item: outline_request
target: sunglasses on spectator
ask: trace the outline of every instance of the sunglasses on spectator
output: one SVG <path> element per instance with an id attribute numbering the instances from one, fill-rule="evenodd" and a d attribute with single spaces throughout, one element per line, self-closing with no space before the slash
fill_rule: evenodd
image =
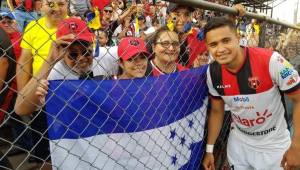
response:
<path id="1" fill-rule="evenodd" d="M 113 13 L 113 11 L 111 10 L 103 10 L 107 13 Z"/>
<path id="2" fill-rule="evenodd" d="M 92 50 L 85 50 L 80 53 L 81 52 L 69 52 L 68 54 L 68 58 L 72 60 L 77 60 L 79 56 L 90 57 L 92 56 Z"/>
<path id="3" fill-rule="evenodd" d="M 156 42 L 156 44 L 160 44 L 162 47 L 167 48 L 169 48 L 172 44 L 172 47 L 177 48 L 180 46 L 180 42 L 174 41 L 173 42 L 167 41 L 163 41 L 161 42 Z"/>
<path id="4" fill-rule="evenodd" d="M 14 22 L 12 20 L 8 19 L 2 19 L 1 21 L 0 19 L 1 24 L 5 25 L 6 24 L 10 25 Z"/>

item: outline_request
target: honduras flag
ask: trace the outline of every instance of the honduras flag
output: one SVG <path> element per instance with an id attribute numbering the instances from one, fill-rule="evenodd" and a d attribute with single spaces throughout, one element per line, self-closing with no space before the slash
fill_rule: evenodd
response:
<path id="1" fill-rule="evenodd" d="M 64 80 L 50 81 L 50 89 L 48 94 L 46 107 L 48 123 L 51 155 L 53 169 L 69 170 L 73 169 L 86 170 L 103 169 L 108 170 L 135 169 L 139 170 L 148 169 L 198 169 L 203 155 L 203 142 L 207 105 L 206 67 L 161 76 L 127 80 Z"/>

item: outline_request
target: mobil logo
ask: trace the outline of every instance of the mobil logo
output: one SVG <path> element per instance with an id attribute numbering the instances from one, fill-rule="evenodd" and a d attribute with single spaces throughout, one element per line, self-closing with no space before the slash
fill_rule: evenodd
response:
<path id="1" fill-rule="evenodd" d="M 248 127 L 252 127 L 258 125 L 264 124 L 268 118 L 269 119 L 272 115 L 272 113 L 267 110 L 269 109 L 267 109 L 263 112 L 256 112 L 256 117 L 254 118 L 242 118 L 238 115 L 232 114 L 235 121 L 236 122 L 243 125 Z"/>
<path id="2" fill-rule="evenodd" d="M 250 101 L 249 97 L 234 97 L 233 100 L 235 102 L 249 102 Z"/>

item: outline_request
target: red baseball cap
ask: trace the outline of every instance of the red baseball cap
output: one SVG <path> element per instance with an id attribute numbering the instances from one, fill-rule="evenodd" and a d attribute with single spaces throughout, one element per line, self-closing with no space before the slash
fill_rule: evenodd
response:
<path id="1" fill-rule="evenodd" d="M 119 58 L 120 58 L 126 61 L 131 58 L 138 54 L 143 53 L 149 56 L 150 54 L 147 49 L 146 46 L 145 42 L 140 38 L 130 37 L 126 37 L 121 40 L 118 46 L 118 54 Z"/>
<path id="2" fill-rule="evenodd" d="M 59 38 L 62 36 L 69 34 L 73 34 L 76 35 L 75 39 L 69 40 L 72 41 L 79 40 L 83 40 L 89 42 L 93 42 L 94 36 L 95 35 L 91 32 L 90 31 L 86 24 L 83 20 L 76 18 L 72 17 L 74 18 L 69 18 L 65 19 L 59 23 L 56 34 L 56 37 Z"/>

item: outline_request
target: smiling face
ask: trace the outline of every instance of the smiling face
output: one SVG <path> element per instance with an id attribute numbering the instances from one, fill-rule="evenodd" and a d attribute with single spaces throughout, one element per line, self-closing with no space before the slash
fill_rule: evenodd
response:
<path id="1" fill-rule="evenodd" d="M 139 78 L 144 77 L 146 72 L 147 66 L 147 60 L 148 62 L 147 56 L 142 53 L 140 54 L 138 54 L 127 60 L 121 60 L 120 62 L 120 66 L 122 69 L 123 73 L 121 76 L 121 77 L 126 78 Z"/>
<path id="2" fill-rule="evenodd" d="M 184 25 L 188 22 L 190 21 L 190 10 L 189 12 L 188 8 L 179 8 L 175 10 L 174 13 L 176 19 L 175 22 L 175 27 L 178 32 L 185 32 L 183 31 L 184 29 Z"/>
<path id="3" fill-rule="evenodd" d="M 179 55 L 180 49 L 180 45 L 179 38 L 177 33 L 173 31 L 165 30 L 159 34 L 152 47 L 155 54 L 155 58 L 156 58 L 162 63 L 169 63 L 176 62 L 177 59 Z"/>
<path id="4" fill-rule="evenodd" d="M 82 44 L 78 42 L 74 42 L 74 43 L 70 45 L 67 49 L 63 49 L 65 50 L 64 59 L 65 63 L 75 72 L 79 74 L 84 74 L 90 71 L 90 70 L 92 66 L 93 59 L 92 52 L 92 47 L 82 43 Z"/>
<path id="5" fill-rule="evenodd" d="M 64 19 L 65 17 L 66 19 L 67 13 L 68 1 L 66 0 L 43 0 L 42 9 L 42 11 L 49 20 L 49 21 L 54 23 L 58 23 Z"/>
<path id="6" fill-rule="evenodd" d="M 213 29 L 206 33 L 206 41 L 207 47 L 210 53 L 213 57 L 219 64 L 226 65 L 235 65 L 237 64 L 235 63 L 240 61 L 241 53 L 241 49 L 239 45 L 239 40 L 237 35 L 235 31 L 233 30 L 228 26 L 224 26 L 217 28 Z"/>

